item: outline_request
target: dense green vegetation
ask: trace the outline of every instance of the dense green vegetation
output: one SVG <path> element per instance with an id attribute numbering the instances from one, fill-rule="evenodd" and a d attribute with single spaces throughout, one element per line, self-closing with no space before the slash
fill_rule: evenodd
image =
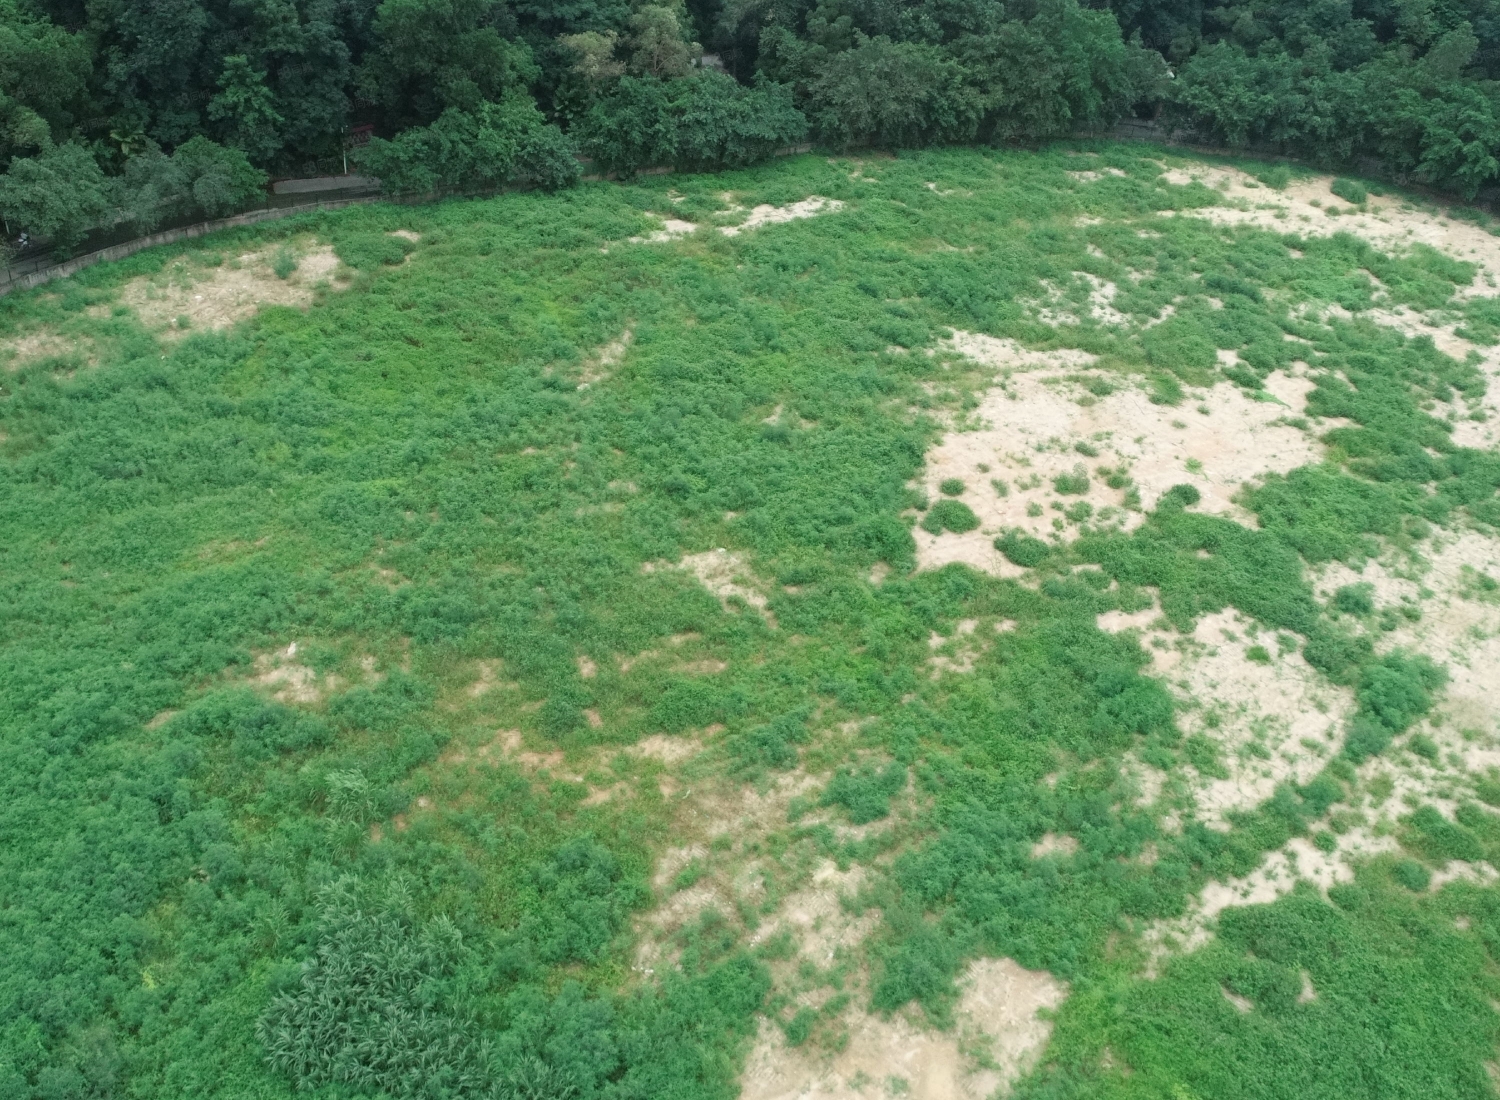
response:
<path id="1" fill-rule="evenodd" d="M 1301 895 L 1225 917 L 1216 944 L 1141 980 L 1139 929 L 1179 914 L 1206 880 L 1247 873 L 1291 836 L 1322 835 L 1335 808 L 1364 795 L 1352 762 L 1384 751 L 1430 708 L 1443 672 L 1411 655 L 1376 657 L 1358 598 L 1321 603 L 1303 577 L 1305 563 L 1361 560 L 1385 545 L 1419 552 L 1434 527 L 1495 523 L 1500 459 L 1458 446 L 1425 402 L 1484 393 L 1476 368 L 1364 321 L 1316 323 L 1299 304 L 1368 305 L 1374 272 L 1397 302 L 1440 306 L 1473 270 L 1428 251 L 1385 257 L 1348 238 L 1304 239 L 1156 214 L 1213 202 L 1202 186 L 1173 187 L 1140 151 L 1100 145 L 1090 163 L 1121 173 L 1081 183 L 1073 155 L 948 151 L 852 162 L 806 156 L 755 170 L 412 207 L 360 207 L 147 254 L 0 303 L 0 335 L 46 327 L 95 349 L 19 366 L 0 387 L 0 836 L 0 1092 L 19 1097 L 470 1097 L 729 1098 L 769 989 L 774 946 L 748 949 L 746 931 L 772 910 L 711 913 L 673 937 L 674 963 L 634 972 L 635 917 L 665 895 L 649 878 L 674 823 L 655 760 L 619 751 L 654 733 L 704 739 L 700 780 L 763 788 L 797 766 L 827 778 L 756 853 L 782 888 L 803 856 L 892 861 L 861 898 L 881 910 L 869 1003 L 879 1011 L 915 1002 L 943 1023 L 967 959 L 1003 954 L 1071 981 L 1054 1047 L 1026 1095 L 1406 1095 L 1481 1096 L 1494 1037 L 1495 890 L 1412 891 L 1446 860 L 1497 852 L 1496 815 L 1466 801 L 1456 822 L 1417 809 L 1401 826 L 1405 854 L 1324 901 Z M 1345 417 L 1322 464 L 1268 479 L 1245 499 L 1260 529 L 1200 513 L 1190 485 L 1168 493 L 1136 531 L 1089 527 L 1073 545 L 1002 535 L 1004 555 L 1038 571 L 1031 586 L 956 567 L 914 573 L 913 526 L 964 532 L 976 518 L 953 494 L 928 503 L 908 488 L 945 412 L 960 412 L 989 376 L 933 346 L 949 326 L 1096 352 L 1103 372 L 1165 400 L 1224 378 L 1252 392 L 1294 353 L 1313 367 L 1312 415 Z M 1096 614 L 1144 607 L 1149 584 L 1174 626 L 1231 605 L 1357 692 L 1359 712 L 1322 774 L 1215 829 L 1137 805 L 1126 752 L 1168 771 L 1218 767 L 1208 738 L 1186 739 L 1135 635 L 1100 632 Z M 181 258 L 207 278 L 238 248 L 290 246 L 309 233 L 329 242 L 356 275 L 305 311 L 270 307 L 245 325 L 166 344 L 113 302 L 122 284 Z M 1138 321 L 1177 311 L 1148 331 L 1040 324 L 1019 304 L 1075 270 L 1118 281 L 1116 308 Z M 630 246 L 668 212 L 709 222 L 740 207 L 828 196 L 844 209 L 745 233 Z M 768 601 L 718 600 L 673 561 L 724 546 L 745 556 Z M 931 636 L 954 637 L 963 619 L 992 641 L 965 675 L 930 676 Z M 515 103 L 475 114 L 498 143 L 537 134 Z M 846 841 L 810 811 L 877 826 L 909 803 L 908 823 Z M 504 731 L 567 762 L 530 769 L 497 747 Z M 276 663 L 295 659 L 316 690 L 277 698 Z M 610 377 L 587 373 L 625 330 L 634 338 Z M 1076 837 L 1077 851 L 1032 856 L 1046 833 Z M 807 1042 L 832 1025 L 803 1015 L 782 1024 Z M 1084 470 L 1130 497 L 1128 471 Z M 1266 1009 L 1239 1014 L 1217 985 Z M 620 781 L 632 798 L 589 798 Z M 1296 1001 L 1306 969 L 1319 1000 Z"/>
<path id="2" fill-rule="evenodd" d="M 1247 0 L 1216 7 L 1170 0 L 929 0 L 898 4 L 861 0 L 591 0 L 558 6 L 519 0 L 362 0 L 327 2 L 0 0 L 0 207 L 12 234 L 24 229 L 70 247 L 92 226 L 123 221 L 146 231 L 168 218 L 217 213 L 246 204 L 269 174 L 294 175 L 339 170 L 351 126 L 375 126 L 378 140 L 355 160 L 396 192 L 489 190 L 506 185 L 564 187 L 576 179 L 578 152 L 601 170 L 629 174 L 654 164 L 690 169 L 744 166 L 807 138 L 832 148 L 1031 143 L 1166 110 L 1168 121 L 1207 140 L 1272 147 L 1333 166 L 1378 159 L 1388 172 L 1470 195 L 1500 176 L 1500 10 L 1494 1 L 1341 0 L 1317 4 Z M 209 185 L 179 151 L 190 145 L 218 166 Z"/>

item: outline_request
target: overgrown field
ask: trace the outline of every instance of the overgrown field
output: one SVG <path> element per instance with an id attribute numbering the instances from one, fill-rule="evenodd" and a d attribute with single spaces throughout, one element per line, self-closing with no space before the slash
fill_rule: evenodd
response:
<path id="1" fill-rule="evenodd" d="M 815 1096 L 1234 1097 L 1493 1097 L 1500 994 L 1499 466 L 1493 385 L 1500 247 L 1480 216 L 1260 166 L 1207 165 L 1137 146 L 1089 145 L 1026 153 L 956 151 L 859 160 L 802 157 L 753 171 L 419 207 L 367 206 L 139 255 L 0 306 L 0 1095 L 22 1099 L 343 1096 L 645 1100 Z"/>

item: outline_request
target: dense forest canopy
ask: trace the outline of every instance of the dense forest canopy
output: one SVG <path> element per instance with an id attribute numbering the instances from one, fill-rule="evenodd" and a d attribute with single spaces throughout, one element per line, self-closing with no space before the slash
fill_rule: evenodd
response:
<path id="1" fill-rule="evenodd" d="M 576 0 L 170 0 L 0 0 L 0 208 L 10 229 L 73 244 L 93 225 L 125 221 L 147 231 L 169 217 L 228 213 L 255 197 L 267 177 L 339 170 L 351 126 L 370 125 L 379 137 L 361 161 L 393 190 L 480 189 L 516 183 L 563 187 L 578 176 L 577 154 L 624 174 L 654 163 L 696 169 L 743 165 L 808 137 L 832 147 L 1035 142 L 1110 123 L 1127 114 L 1153 115 L 1217 142 L 1274 148 L 1334 165 L 1375 157 L 1396 175 L 1472 195 L 1500 174 L 1500 0 L 1245 0 L 1218 6 L 1194 0 L 916 0 L 665 0 Z"/>

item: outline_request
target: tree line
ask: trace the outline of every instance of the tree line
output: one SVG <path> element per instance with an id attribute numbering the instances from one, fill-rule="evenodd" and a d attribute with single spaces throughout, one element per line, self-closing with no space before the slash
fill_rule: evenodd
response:
<path id="1" fill-rule="evenodd" d="M 145 232 L 171 217 L 221 214 L 252 201 L 270 176 L 337 171 L 353 126 L 372 126 L 376 135 L 356 161 L 394 192 L 479 190 L 512 184 L 559 188 L 578 179 L 580 154 L 602 170 L 627 174 L 652 164 L 699 170 L 744 165 L 806 139 L 834 148 L 1041 142 L 1137 113 L 1230 145 L 1275 148 L 1333 166 L 1375 157 L 1400 176 L 1470 195 L 1500 175 L 1500 0 L 1234 0 L 1218 7 L 1194 0 L 232 0 L 0 0 L 0 211 L 8 229 L 74 246 L 92 226 L 127 222 Z"/>

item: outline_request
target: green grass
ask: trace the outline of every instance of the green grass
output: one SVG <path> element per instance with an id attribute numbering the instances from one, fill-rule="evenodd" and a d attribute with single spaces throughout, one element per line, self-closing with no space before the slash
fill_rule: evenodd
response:
<path id="1" fill-rule="evenodd" d="M 1136 931 L 1179 914 L 1208 878 L 1243 874 L 1354 794 L 1348 758 L 1217 831 L 1192 821 L 1177 834 L 1135 802 L 1123 754 L 1216 775 L 1226 767 L 1214 741 L 1178 735 L 1174 703 L 1133 636 L 1100 632 L 1097 614 L 1144 607 L 1150 585 L 1176 628 L 1229 606 L 1302 645 L 1308 661 L 1358 694 L 1348 756 L 1380 752 L 1432 706 L 1443 672 L 1405 654 L 1376 660 L 1359 600 L 1319 604 L 1304 566 L 1420 545 L 1433 526 L 1500 523 L 1500 458 L 1458 447 L 1423 402 L 1482 395 L 1480 371 L 1364 321 L 1317 326 L 1291 312 L 1304 302 L 1368 305 L 1372 271 L 1399 304 L 1441 306 L 1471 269 L 1432 252 L 1387 258 L 1347 237 L 1313 241 L 1157 214 L 1213 202 L 1206 188 L 1166 186 L 1150 149 L 1091 146 L 1125 174 L 1079 184 L 1069 152 L 938 152 L 852 164 L 805 156 L 749 172 L 419 207 L 358 207 L 215 238 L 217 254 L 318 234 L 356 274 L 349 289 L 165 346 L 111 306 L 122 283 L 198 250 L 160 249 L 0 303 L 0 336 L 39 325 L 92 343 L 99 365 L 66 355 L 0 376 L 0 822 L 0 1093 L 22 1097 L 351 1096 L 729 1097 L 770 986 L 771 951 L 749 952 L 743 913 L 708 917 L 673 940 L 679 962 L 646 979 L 632 971 L 635 915 L 653 903 L 650 868 L 674 836 L 657 763 L 617 751 L 655 733 L 707 739 L 706 775 L 752 786 L 801 766 L 823 776 L 819 812 L 892 831 L 847 841 L 829 826 L 778 822 L 760 857 L 783 885 L 815 858 L 878 864 L 870 1005 L 949 1015 L 962 965 L 978 954 L 1005 955 L 1073 982 L 1052 1050 L 1023 1095 L 1348 1095 L 1479 1088 L 1496 1021 L 1488 1006 L 1495 893 L 1464 888 L 1417 896 L 1382 864 L 1329 905 L 1304 895 L 1227 916 L 1212 948 L 1171 961 L 1158 983 L 1132 978 Z M 957 566 L 915 574 L 912 507 L 924 453 L 989 376 L 926 349 L 953 327 L 1094 352 L 1117 386 L 1139 385 L 1165 403 L 1221 378 L 1252 389 L 1295 356 L 1313 367 L 1312 415 L 1343 418 L 1325 463 L 1268 479 L 1243 497 L 1260 528 L 1197 512 L 1198 490 L 1180 485 L 1131 534 L 1087 528 L 1069 548 L 1011 532 L 995 546 L 1036 575 L 1025 585 Z M 826 196 L 846 209 L 729 238 L 709 231 L 665 246 L 626 243 L 658 226 L 645 212 L 718 210 L 726 188 L 743 207 Z M 1090 323 L 1058 332 L 1024 312 L 1077 270 L 1117 282 L 1115 307 L 1142 324 L 1175 303 L 1173 320 L 1133 336 Z M 713 595 L 667 561 L 733 547 L 760 577 L 769 613 Z M 1493 840 L 1488 817 L 1454 824 L 1415 814 L 1400 832 L 1415 873 Z M 929 675 L 930 636 L 955 637 L 965 619 L 988 641 L 966 674 Z M 322 693 L 278 702 L 258 678 L 293 641 Z M 538 773 L 477 753 L 506 729 L 568 764 Z M 978 526 L 969 507 L 945 497 L 919 520 L 934 535 Z M 1047 832 L 1078 838 L 1073 855 L 1034 861 L 1030 847 Z M 812 1043 L 829 1021 L 788 1011 L 787 1036 Z M 630 330 L 629 353 L 597 377 L 598 351 Z M 1322 992 L 1312 1008 L 1296 1004 L 1300 967 Z M 1242 1019 L 1218 985 L 1257 1003 Z M 587 800 L 618 780 L 633 797 Z M 1085 467 L 1055 490 L 1087 492 Z"/>

